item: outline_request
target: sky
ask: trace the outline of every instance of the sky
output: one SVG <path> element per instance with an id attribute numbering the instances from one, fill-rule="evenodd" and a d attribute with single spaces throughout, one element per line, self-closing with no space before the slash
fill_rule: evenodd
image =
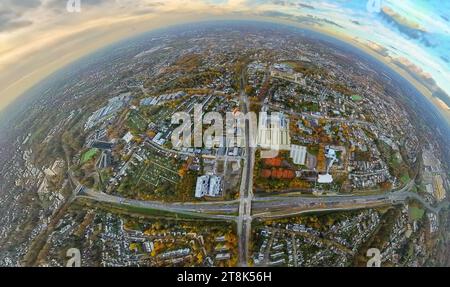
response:
<path id="1" fill-rule="evenodd" d="M 410 81 L 433 103 L 437 106 L 446 118 L 450 118 L 450 1 L 434 0 L 216 0 L 0 0 L 0 112 L 31 87 L 62 67 L 104 46 L 146 31 L 170 25 L 204 20 L 225 19 L 260 19 L 297 25 L 323 32 L 355 45 L 388 64 Z M 79 2 L 81 10 L 77 12 L 76 5 L 67 6 L 68 1 Z"/>

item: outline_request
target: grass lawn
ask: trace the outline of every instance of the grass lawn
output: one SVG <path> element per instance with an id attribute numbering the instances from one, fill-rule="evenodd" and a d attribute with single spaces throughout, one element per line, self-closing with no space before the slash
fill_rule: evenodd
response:
<path id="1" fill-rule="evenodd" d="M 90 160 L 97 154 L 98 150 L 96 148 L 92 148 L 90 149 L 83 154 L 81 158 L 81 162 L 82 164 Z"/>
<path id="2" fill-rule="evenodd" d="M 412 220 L 418 220 L 422 218 L 425 212 L 426 211 L 422 209 L 417 207 L 411 206 L 410 205 L 409 212 L 410 216 Z"/>
<path id="3" fill-rule="evenodd" d="M 352 101 L 361 101 L 363 98 L 361 96 L 357 95 L 352 95 L 351 97 Z"/>
<path id="4" fill-rule="evenodd" d="M 403 184 L 407 184 L 410 180 L 410 178 L 408 174 L 403 174 L 400 178 L 400 179 Z"/>

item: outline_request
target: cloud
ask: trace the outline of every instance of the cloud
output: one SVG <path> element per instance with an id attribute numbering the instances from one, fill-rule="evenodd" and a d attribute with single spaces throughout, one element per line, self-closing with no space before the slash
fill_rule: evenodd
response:
<path id="1" fill-rule="evenodd" d="M 11 10 L 5 10 L 7 9 L 3 10 L 0 10 L 0 32 L 6 32 L 32 25 L 33 22 L 29 20 L 22 20 L 18 17 L 21 15 Z"/>
<path id="2" fill-rule="evenodd" d="M 9 7 L 21 9 L 30 9 L 39 7 L 42 4 L 40 0 L 6 0 L 2 1 L 4 4 L 4 6 Z"/>
<path id="3" fill-rule="evenodd" d="M 8 32 L 32 25 L 33 21 L 24 17 L 24 13 L 26 13 L 41 6 L 41 0 L 19 0 L 21 1 L 13 0 L 2 0 L 0 3 L 0 32 Z"/>
<path id="4" fill-rule="evenodd" d="M 45 7 L 56 11 L 62 11 L 66 10 L 67 2 L 67 0 L 47 0 L 49 1 L 45 2 Z M 93 6 L 99 6 L 107 2 L 113 2 L 115 1 L 107 0 L 80 0 L 81 5 L 82 9 L 86 6 L 92 7 Z"/>

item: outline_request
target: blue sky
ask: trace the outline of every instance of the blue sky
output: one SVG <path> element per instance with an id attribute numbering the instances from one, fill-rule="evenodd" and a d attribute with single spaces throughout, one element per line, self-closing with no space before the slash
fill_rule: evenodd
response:
<path id="1" fill-rule="evenodd" d="M 321 0 L 317 1 L 303 0 L 284 1 L 270 0 L 259 0 L 255 1 L 246 1 L 247 5 L 260 8 L 265 6 L 265 11 L 273 11 L 269 15 L 275 17 L 297 19 L 298 23 L 307 22 L 313 17 L 318 26 L 346 35 L 358 42 L 376 49 L 395 63 L 400 62 L 408 66 L 418 75 L 425 79 L 432 78 L 440 88 L 450 96 L 450 1 L 430 0 L 426 1 L 372 0 Z M 367 4 L 371 1 L 379 1 L 380 10 L 367 9 Z"/>

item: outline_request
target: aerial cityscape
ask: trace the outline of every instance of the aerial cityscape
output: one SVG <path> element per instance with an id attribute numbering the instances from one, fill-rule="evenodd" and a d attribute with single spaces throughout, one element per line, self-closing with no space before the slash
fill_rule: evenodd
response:
<path id="1" fill-rule="evenodd" d="M 450 122 L 447 89 L 438 78 L 424 78 L 401 69 L 394 60 L 387 62 L 374 52 L 389 53 L 373 41 L 371 50 L 316 29 L 256 18 L 231 18 L 197 21 L 147 29 L 95 49 L 57 69 L 35 83 L 0 110 L 0 266 L 63 267 L 68 266 L 116 267 L 413 267 L 450 265 L 450 148 Z M 410 25 L 408 33 L 413 33 L 413 23 L 384 5 L 382 19 L 391 25 Z M 315 9 L 309 1 L 285 1 L 303 9 Z M 82 13 L 94 4 L 81 0 Z M 52 1 L 38 1 L 45 11 Z M 403 67 L 418 68 L 404 58 Z M 428 48 L 433 56 L 441 52 L 440 48 Z M 449 34 L 448 18 L 442 33 Z"/>

